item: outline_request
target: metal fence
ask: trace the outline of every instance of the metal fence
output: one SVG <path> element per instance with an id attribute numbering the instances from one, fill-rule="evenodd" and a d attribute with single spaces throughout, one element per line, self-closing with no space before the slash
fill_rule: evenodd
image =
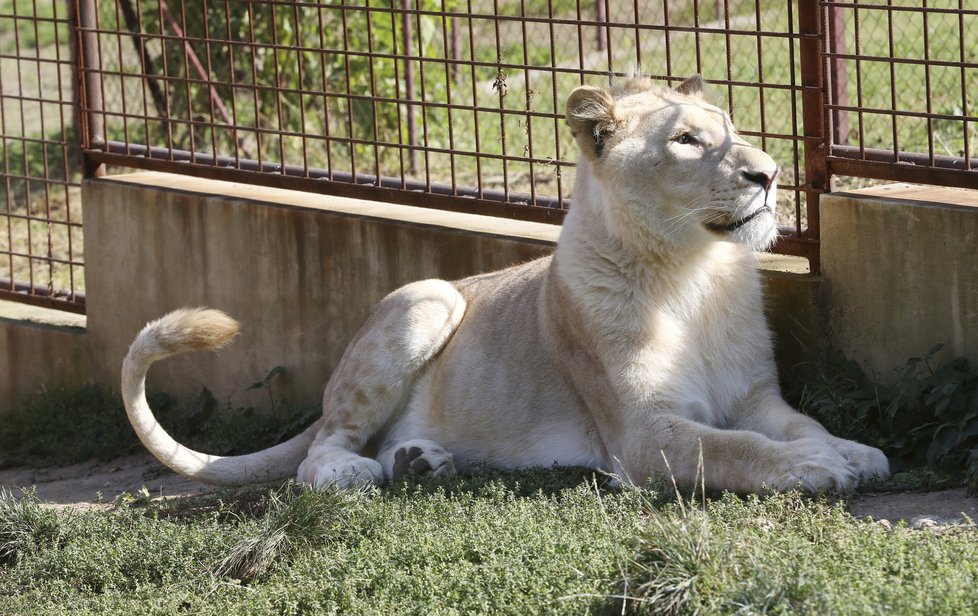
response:
<path id="1" fill-rule="evenodd" d="M 978 188 L 978 55 L 978 6 L 972 0 L 924 0 L 920 2 L 834 0 L 823 2 L 828 20 L 829 45 L 824 56 L 832 84 L 825 104 L 836 124 L 825 164 L 829 173 L 901 181 Z"/>
<path id="2" fill-rule="evenodd" d="M 73 98 L 74 66 L 72 59 L 72 34 L 68 3 L 61 1 L 0 0 L 0 193 L 0 298 L 9 298 L 79 311 L 83 310 L 83 280 L 79 151 L 74 118 L 77 108 Z"/>
<path id="3" fill-rule="evenodd" d="M 159 170 L 318 192 L 558 223 L 572 199 L 574 147 L 562 119 L 563 99 L 579 83 L 601 84 L 636 67 L 667 85 L 699 72 L 714 85 L 717 102 L 729 110 L 742 133 L 779 159 L 785 169 L 778 214 L 783 229 L 775 251 L 805 256 L 818 268 L 818 195 L 829 189 L 832 174 L 977 187 L 975 116 L 968 92 L 978 92 L 978 9 L 965 8 L 964 0 L 929 0 L 920 4 L 889 0 L 365 0 L 344 3 L 277 0 L 73 0 L 0 0 L 0 79 L 5 115 L 21 121 L 2 125 L 4 160 L 25 162 L 5 164 L 7 243 L 0 252 L 8 261 L 6 294 L 21 292 L 78 303 L 83 285 L 73 150 L 76 133 L 86 174 L 98 173 L 102 165 Z M 38 73 L 57 66 L 60 87 L 26 92 L 23 67 L 36 65 Z M 19 244 L 21 219 L 47 226 L 48 245 Z M 35 102 L 48 124 L 31 124 Z M 47 150 L 54 147 L 62 162 L 53 166 Z M 67 254 L 53 238 L 67 235 Z M 57 101 L 59 116 L 41 108 Z M 45 39 L 48 24 L 54 27 L 56 40 Z M 27 168 L 40 151 L 44 163 Z M 54 134 L 49 118 L 62 117 Z"/>

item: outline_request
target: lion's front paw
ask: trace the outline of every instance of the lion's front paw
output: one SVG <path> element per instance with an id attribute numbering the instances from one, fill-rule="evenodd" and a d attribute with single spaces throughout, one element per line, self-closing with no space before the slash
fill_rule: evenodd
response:
<path id="1" fill-rule="evenodd" d="M 845 458 L 824 442 L 811 438 L 805 438 L 782 443 L 783 449 L 783 459 L 765 484 L 769 487 L 781 491 L 797 488 L 810 492 L 826 489 L 846 491 L 856 486 L 857 477 Z"/>
<path id="2" fill-rule="evenodd" d="M 315 488 L 322 488 L 330 485 L 345 488 L 382 484 L 384 479 L 383 469 L 379 463 L 375 460 L 363 457 L 351 452 L 332 449 L 332 450 L 308 456 L 299 467 L 297 475 L 297 482 L 310 484 Z"/>
<path id="3" fill-rule="evenodd" d="M 890 476 L 889 462 L 884 453 L 879 449 L 852 441 L 833 437 L 828 444 L 843 457 L 860 482 L 875 478 L 886 479 Z"/>

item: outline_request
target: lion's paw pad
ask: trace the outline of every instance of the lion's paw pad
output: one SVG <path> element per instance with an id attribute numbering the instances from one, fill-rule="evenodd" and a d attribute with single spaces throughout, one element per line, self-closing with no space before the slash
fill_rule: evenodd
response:
<path id="1" fill-rule="evenodd" d="M 399 478 L 405 476 L 417 476 L 428 474 L 433 477 L 451 476 L 455 474 L 455 468 L 453 455 L 431 441 L 415 440 L 402 444 L 394 453 L 393 478 Z"/>

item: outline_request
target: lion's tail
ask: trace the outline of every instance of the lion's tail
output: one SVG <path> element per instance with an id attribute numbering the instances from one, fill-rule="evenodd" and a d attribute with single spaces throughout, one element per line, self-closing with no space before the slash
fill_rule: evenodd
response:
<path id="1" fill-rule="evenodd" d="M 293 476 L 305 456 L 319 422 L 288 441 L 264 450 L 246 455 L 227 457 L 208 455 L 190 449 L 175 441 L 158 423 L 147 401 L 145 393 L 145 377 L 150 366 L 161 359 L 192 350 L 218 349 L 227 345 L 238 332 L 238 323 L 222 312 L 210 309 L 178 309 L 147 324 L 134 340 L 123 363 L 122 376 L 122 393 L 128 417 L 139 438 L 148 450 L 164 464 L 181 475 L 206 483 L 222 485 L 233 485 L 273 480 Z"/>

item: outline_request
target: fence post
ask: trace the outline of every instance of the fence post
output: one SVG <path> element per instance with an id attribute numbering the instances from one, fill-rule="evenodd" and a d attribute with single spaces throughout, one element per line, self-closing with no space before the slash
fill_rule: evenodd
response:
<path id="1" fill-rule="evenodd" d="M 802 99 L 805 171 L 805 183 L 803 187 L 806 193 L 808 227 L 805 233 L 806 238 L 817 240 L 819 236 L 819 196 L 829 189 L 829 175 L 827 165 L 827 158 L 830 142 L 827 130 L 824 50 L 825 39 L 820 0 L 798 0 L 800 41 L 799 45 L 802 88 Z M 817 249 L 810 258 L 811 270 L 816 273 L 820 268 Z"/>
<path id="2" fill-rule="evenodd" d="M 82 168 L 84 177 L 95 177 L 104 174 L 104 165 L 91 162 L 86 155 L 85 150 L 105 145 L 100 58 L 98 51 L 97 14 L 97 0 L 75 0 L 69 3 L 69 16 L 72 32 L 70 49 L 72 66 L 75 74 L 73 82 L 74 123 L 81 148 Z"/>

